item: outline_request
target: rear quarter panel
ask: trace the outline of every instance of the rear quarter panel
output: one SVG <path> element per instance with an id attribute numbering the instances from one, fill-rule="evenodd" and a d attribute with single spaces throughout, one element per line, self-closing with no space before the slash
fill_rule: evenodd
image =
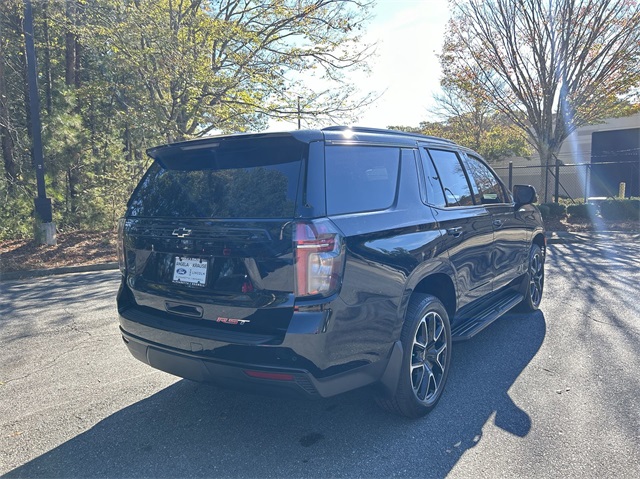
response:
<path id="1" fill-rule="evenodd" d="M 347 257 L 341 291 L 337 300 L 333 304 L 331 332 L 334 336 L 327 344 L 333 361 L 339 363 L 348 357 L 361 359 L 368 362 L 378 360 L 387 356 L 394 341 L 399 338 L 411 281 L 418 281 L 416 271 L 424 274 L 446 261 L 438 256 L 437 241 L 440 236 L 430 208 L 422 204 L 416 170 L 416 165 L 412 158 L 405 157 L 401 164 L 400 185 L 396 203 L 392 208 L 382 211 L 333 216 L 329 217 L 345 235 Z"/>

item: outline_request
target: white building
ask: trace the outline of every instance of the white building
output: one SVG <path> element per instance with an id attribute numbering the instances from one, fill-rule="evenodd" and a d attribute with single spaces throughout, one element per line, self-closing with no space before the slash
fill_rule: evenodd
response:
<path id="1" fill-rule="evenodd" d="M 626 186 L 625 196 L 640 196 L 640 113 L 627 117 L 606 119 L 603 123 L 581 127 L 569 136 L 564 142 L 558 156 L 561 163 L 559 179 L 559 197 L 582 198 L 597 196 L 617 196 L 620 182 L 624 182 Z M 544 202 L 545 182 L 545 171 L 540 165 L 539 156 L 535 155 L 530 159 L 516 157 L 496 162 L 493 166 L 504 181 L 508 182 L 508 163 L 513 161 L 513 184 L 532 184 L 539 192 L 540 201 Z M 555 185 L 554 169 L 548 174 L 548 201 L 552 201 Z"/>

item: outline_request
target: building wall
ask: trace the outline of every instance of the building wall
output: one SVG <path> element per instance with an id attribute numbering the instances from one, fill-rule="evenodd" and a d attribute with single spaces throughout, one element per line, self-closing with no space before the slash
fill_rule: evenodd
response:
<path id="1" fill-rule="evenodd" d="M 584 126 L 572 133 L 564 142 L 558 156 L 563 165 L 560 170 L 560 197 L 583 198 L 590 195 L 590 171 L 592 143 L 592 133 L 597 132 L 640 128 L 640 113 L 627 117 L 606 119 L 602 124 Z M 545 170 L 540 165 L 539 157 L 536 153 L 530 158 L 513 157 L 496 162 L 492 165 L 504 181 L 508 183 L 508 168 L 509 162 L 513 162 L 513 184 L 530 184 L 536 187 L 539 193 L 540 201 L 544 201 L 545 179 Z M 554 175 L 548 174 L 548 201 L 552 201 L 552 197 L 554 190 Z"/>

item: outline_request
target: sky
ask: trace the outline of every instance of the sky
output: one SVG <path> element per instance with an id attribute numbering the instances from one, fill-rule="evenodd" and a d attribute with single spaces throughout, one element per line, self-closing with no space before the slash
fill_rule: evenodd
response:
<path id="1" fill-rule="evenodd" d="M 441 69 L 436 55 L 440 52 L 449 13 L 447 0 L 379 0 L 371 13 L 373 17 L 367 27 L 364 42 L 377 44 L 375 57 L 370 61 L 371 73 L 358 79 L 357 73 L 352 79 L 364 92 L 373 91 L 381 96 L 361 114 L 355 125 L 382 128 L 393 125 L 418 126 L 421 121 L 434 119 L 428 110 L 433 106 L 433 95 L 438 92 Z M 279 130 L 297 128 L 296 124 L 282 123 L 273 123 L 268 130 Z"/>
<path id="2" fill-rule="evenodd" d="M 358 125 L 383 128 L 390 125 L 418 126 L 420 122 L 434 117 L 428 111 L 433 105 L 433 95 L 438 92 L 441 72 L 440 65 L 436 55 L 440 52 L 449 15 L 447 0 L 379 0 L 372 14 L 376 16 L 368 27 L 367 41 L 377 42 L 377 57 L 372 62 L 372 72 L 367 82 L 367 87 L 382 94 L 381 98 L 368 109 L 360 118 Z"/>

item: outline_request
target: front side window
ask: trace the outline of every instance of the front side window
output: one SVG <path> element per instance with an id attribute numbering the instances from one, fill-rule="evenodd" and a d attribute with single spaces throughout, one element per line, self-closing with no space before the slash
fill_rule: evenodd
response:
<path id="1" fill-rule="evenodd" d="M 429 149 L 428 151 L 436 167 L 445 197 L 447 206 L 451 207 L 460 206 L 470 206 L 474 204 L 468 181 L 458 155 L 454 151 L 434 149 Z"/>
<path id="2" fill-rule="evenodd" d="M 504 203 L 505 199 L 503 190 L 497 178 L 489 168 L 477 158 L 463 154 L 463 162 L 470 180 L 477 203 L 482 204 L 491 204 Z"/>
<path id="3" fill-rule="evenodd" d="M 327 213 L 331 215 L 381 210 L 388 208 L 393 205 L 396 196 L 400 158 L 400 148 L 391 147 L 357 146 L 327 146 L 325 152 L 326 178 L 326 191 Z"/>

